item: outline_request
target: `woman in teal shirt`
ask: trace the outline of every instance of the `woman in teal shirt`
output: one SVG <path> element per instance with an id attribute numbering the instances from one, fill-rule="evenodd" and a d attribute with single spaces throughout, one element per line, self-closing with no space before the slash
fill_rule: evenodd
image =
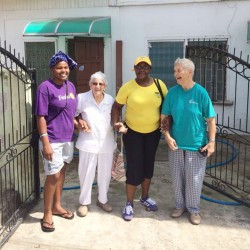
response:
<path id="1" fill-rule="evenodd" d="M 184 58 L 182 59 L 178 58 L 174 64 L 174 75 L 178 84 L 170 89 L 164 101 L 161 114 L 162 128 L 167 143 L 169 147 L 169 162 L 173 183 L 175 198 L 175 207 L 171 214 L 172 218 L 179 218 L 184 212 L 188 211 L 190 215 L 189 219 L 192 224 L 196 225 L 200 224 L 201 220 L 199 205 L 203 181 L 205 173 L 207 158 L 215 151 L 215 140 L 216 130 L 215 117 L 216 115 L 210 98 L 206 90 L 199 84 L 193 81 L 193 77 L 195 66 L 191 60 Z M 172 117 L 172 125 L 170 131 L 164 131 L 164 122 L 170 114 Z M 208 129 L 208 137 L 207 134 L 207 127 Z"/>

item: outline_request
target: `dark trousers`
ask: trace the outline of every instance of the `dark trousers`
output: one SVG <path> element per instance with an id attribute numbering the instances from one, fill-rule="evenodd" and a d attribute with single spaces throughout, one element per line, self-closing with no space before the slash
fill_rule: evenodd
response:
<path id="1" fill-rule="evenodd" d="M 129 128 L 128 129 L 127 133 L 123 135 L 123 142 L 125 147 L 127 163 L 127 167 L 126 176 L 127 178 L 126 183 L 131 185 L 135 185 L 135 186 L 139 185 L 143 182 L 145 178 L 150 180 L 153 176 L 154 168 L 155 156 L 161 135 L 161 133 L 159 129 L 149 133 L 139 133 Z"/>

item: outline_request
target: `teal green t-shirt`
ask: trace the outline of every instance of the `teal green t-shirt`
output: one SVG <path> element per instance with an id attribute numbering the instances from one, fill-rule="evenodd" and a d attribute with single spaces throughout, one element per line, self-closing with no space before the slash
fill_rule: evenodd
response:
<path id="1" fill-rule="evenodd" d="M 205 88 L 203 88 L 200 84 L 197 83 L 190 89 L 186 91 L 179 85 L 172 87 L 169 91 L 165 99 L 163 104 L 161 113 L 165 115 L 172 115 L 173 119 L 172 127 L 170 133 L 175 140 L 179 148 L 184 150 L 197 151 L 200 147 L 208 143 L 207 134 L 207 127 L 206 118 L 211 118 L 216 116 L 211 100 Z"/>

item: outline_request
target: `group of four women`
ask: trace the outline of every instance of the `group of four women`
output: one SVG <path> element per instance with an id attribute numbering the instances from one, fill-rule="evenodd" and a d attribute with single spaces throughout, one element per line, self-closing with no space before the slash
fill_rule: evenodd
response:
<path id="1" fill-rule="evenodd" d="M 107 81 L 105 75 L 101 72 L 97 72 L 92 75 L 89 82 L 90 90 L 77 96 L 74 86 L 68 79 L 69 73 L 78 65 L 66 54 L 60 51 L 51 58 L 49 65 L 52 73 L 52 78 L 45 81 L 39 85 L 36 97 L 36 112 L 37 124 L 40 135 L 39 147 L 43 158 L 46 178 L 44 186 L 44 214 L 41 220 L 41 229 L 45 232 L 54 232 L 53 216 L 59 216 L 65 219 L 73 219 L 74 213 L 62 207 L 61 198 L 66 166 L 73 159 L 74 143 L 74 128 L 79 128 L 79 135 L 75 145 L 79 150 L 79 165 L 78 170 L 80 185 L 79 207 L 77 211 L 78 216 L 83 217 L 87 215 L 91 199 L 92 185 L 97 171 L 98 196 L 96 205 L 107 212 L 112 212 L 112 207 L 108 200 L 108 190 L 111 178 L 111 170 L 114 150 L 116 146 L 114 135 L 114 130 L 122 134 L 126 153 L 127 166 L 126 173 L 126 194 L 127 198 L 122 213 L 123 220 L 132 221 L 134 210 L 133 202 L 137 186 L 141 185 L 141 193 L 140 202 L 147 211 L 158 211 L 157 202 L 148 195 L 154 170 L 155 155 L 162 132 L 169 148 L 169 162 L 173 183 L 175 198 L 175 205 L 171 215 L 174 219 L 179 217 L 188 210 L 190 222 L 196 225 L 200 224 L 201 218 L 199 211 L 200 197 L 207 159 L 215 150 L 215 112 L 206 90 L 197 83 L 193 81 L 194 65 L 190 59 L 177 59 L 174 65 L 174 75 L 178 84 L 168 91 L 166 85 L 160 80 L 156 80 L 150 76 L 152 64 L 149 58 L 144 56 L 136 58 L 134 64 L 135 78 L 122 85 L 115 99 L 105 92 Z M 171 129 L 166 125 L 166 121 L 170 116 L 172 120 Z M 123 106 L 126 107 L 124 119 L 121 119 Z"/>

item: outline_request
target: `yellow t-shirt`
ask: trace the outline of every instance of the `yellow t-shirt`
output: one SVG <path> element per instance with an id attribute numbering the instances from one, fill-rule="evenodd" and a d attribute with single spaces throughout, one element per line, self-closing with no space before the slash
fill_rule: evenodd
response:
<path id="1" fill-rule="evenodd" d="M 160 123 L 160 112 L 159 108 L 161 104 L 161 96 L 157 87 L 154 82 L 149 86 L 143 87 L 136 83 L 137 82 L 133 79 L 121 86 L 117 95 L 116 100 L 119 104 L 126 105 L 125 120 L 128 127 L 135 131 L 142 133 L 149 133 L 155 130 L 159 127 Z M 168 91 L 166 86 L 160 79 L 159 82 L 164 96 L 165 97 Z"/>

